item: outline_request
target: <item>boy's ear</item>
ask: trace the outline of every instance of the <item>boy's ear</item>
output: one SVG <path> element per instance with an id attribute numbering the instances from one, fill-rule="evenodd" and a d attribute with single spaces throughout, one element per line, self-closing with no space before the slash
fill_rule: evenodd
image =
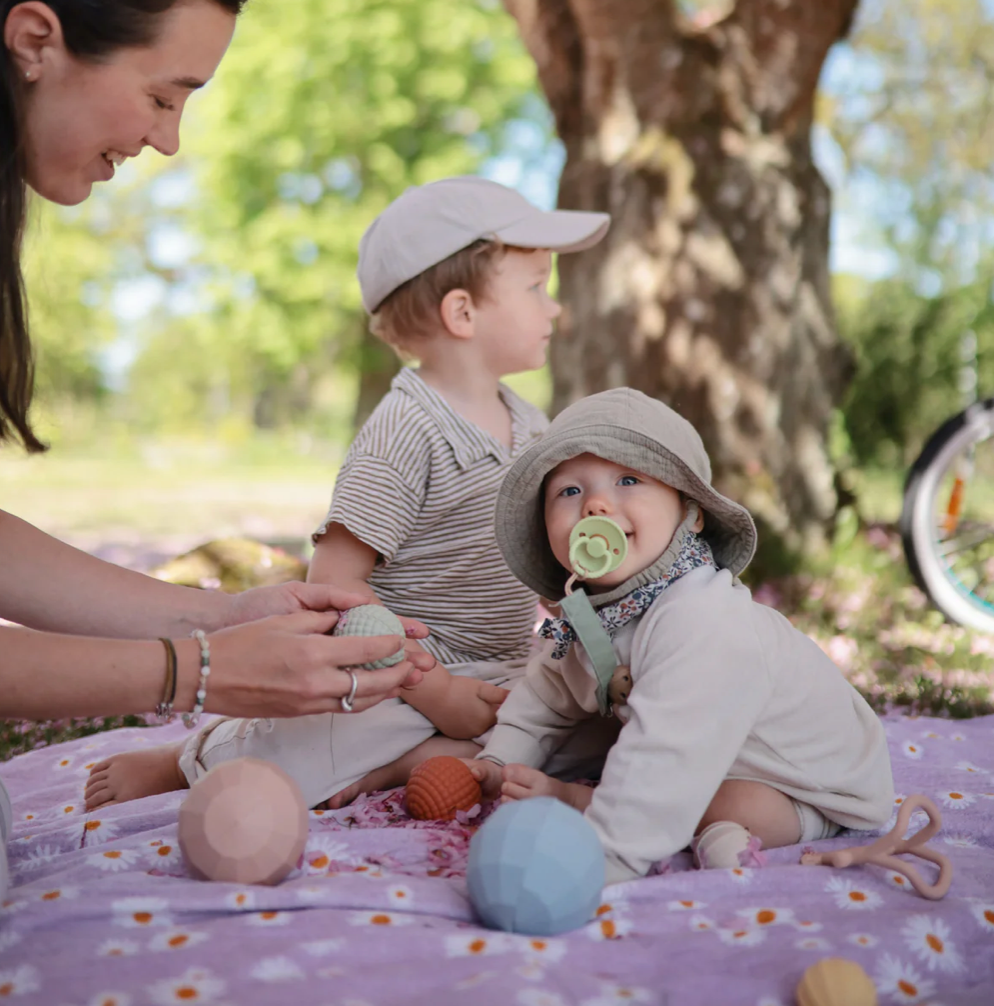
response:
<path id="1" fill-rule="evenodd" d="M 450 291 L 444 296 L 439 308 L 440 316 L 443 324 L 448 332 L 455 337 L 465 339 L 471 338 L 474 334 L 475 306 L 472 296 L 465 289 L 455 289 Z"/>

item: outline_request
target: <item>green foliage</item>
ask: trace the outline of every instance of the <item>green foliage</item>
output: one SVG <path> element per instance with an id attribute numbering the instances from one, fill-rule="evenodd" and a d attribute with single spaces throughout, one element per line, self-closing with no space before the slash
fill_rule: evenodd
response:
<path id="1" fill-rule="evenodd" d="M 497 3 L 464 0 L 299 0 L 247 7 L 233 45 L 207 95 L 187 124 L 186 146 L 197 169 L 197 199 L 188 223 L 200 237 L 201 289 L 211 307 L 203 322 L 171 319 L 158 327 L 136 372 L 136 401 L 144 405 L 155 382 L 180 383 L 178 360 L 198 360 L 201 377 L 178 395 L 178 409 L 190 414 L 216 400 L 263 426 L 299 421 L 313 405 L 318 379 L 336 366 L 351 368 L 362 358 L 356 347 L 365 324 L 355 274 L 359 238 L 374 216 L 408 186 L 477 169 L 485 158 L 504 149 L 506 124 L 518 117 L 544 114 L 535 102 L 534 68 L 517 37 L 515 24 Z"/>
<path id="2" fill-rule="evenodd" d="M 849 282 L 837 285 L 840 331 L 855 355 L 856 373 L 842 408 L 853 464 L 904 468 L 915 458 L 928 437 L 943 422 L 964 407 L 967 389 L 963 388 L 964 349 L 969 349 L 970 331 L 976 341 L 978 392 L 982 395 L 994 392 L 994 309 L 990 304 L 986 279 L 931 298 L 916 293 L 907 283 L 895 278 L 864 286 L 858 293 Z"/>

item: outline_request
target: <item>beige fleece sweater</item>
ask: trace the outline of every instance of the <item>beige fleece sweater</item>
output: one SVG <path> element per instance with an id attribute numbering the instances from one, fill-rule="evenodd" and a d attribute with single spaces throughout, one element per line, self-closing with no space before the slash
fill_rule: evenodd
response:
<path id="1" fill-rule="evenodd" d="M 849 828 L 874 829 L 889 820 L 894 798 L 890 761 L 882 725 L 872 710 L 820 648 L 777 611 L 753 601 L 750 591 L 726 570 L 703 567 L 690 572 L 665 590 L 642 616 L 625 625 L 613 638 L 618 662 L 629 665 L 634 683 L 628 705 L 618 712 L 625 725 L 606 759 L 603 774 L 586 814 L 606 849 L 608 884 L 645 875 L 653 863 L 686 847 L 718 786 L 727 778 L 760 781 L 820 810 L 827 818 Z M 541 768 L 580 720 L 597 715 L 595 676 L 579 643 L 562 659 L 552 660 L 550 642 L 500 709 L 497 726 L 480 757 Z"/>

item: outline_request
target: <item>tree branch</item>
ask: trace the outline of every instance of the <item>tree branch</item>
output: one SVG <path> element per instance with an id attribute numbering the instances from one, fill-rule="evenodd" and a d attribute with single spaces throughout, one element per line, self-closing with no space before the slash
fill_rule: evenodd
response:
<path id="1" fill-rule="evenodd" d="M 767 128 L 789 129 L 795 119 L 805 117 L 804 110 L 810 108 L 824 61 L 831 46 L 848 33 L 859 0 L 737 0 L 734 11 L 716 27 L 724 30 L 729 41 L 738 52 L 751 107 L 761 118 Z"/>

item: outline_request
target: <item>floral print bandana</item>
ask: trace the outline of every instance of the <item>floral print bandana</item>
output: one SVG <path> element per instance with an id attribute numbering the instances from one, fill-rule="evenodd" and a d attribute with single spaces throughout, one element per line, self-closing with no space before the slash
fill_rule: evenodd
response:
<path id="1" fill-rule="evenodd" d="M 621 599 L 600 609 L 597 613 L 605 629 L 612 638 L 620 628 L 646 611 L 664 589 L 690 571 L 701 566 L 716 567 L 710 546 L 706 540 L 696 533 L 688 533 L 678 556 L 665 574 L 656 580 L 637 588 Z M 539 628 L 538 636 L 556 641 L 551 657 L 558 659 L 565 657 L 571 645 L 579 639 L 566 618 L 547 618 Z"/>

